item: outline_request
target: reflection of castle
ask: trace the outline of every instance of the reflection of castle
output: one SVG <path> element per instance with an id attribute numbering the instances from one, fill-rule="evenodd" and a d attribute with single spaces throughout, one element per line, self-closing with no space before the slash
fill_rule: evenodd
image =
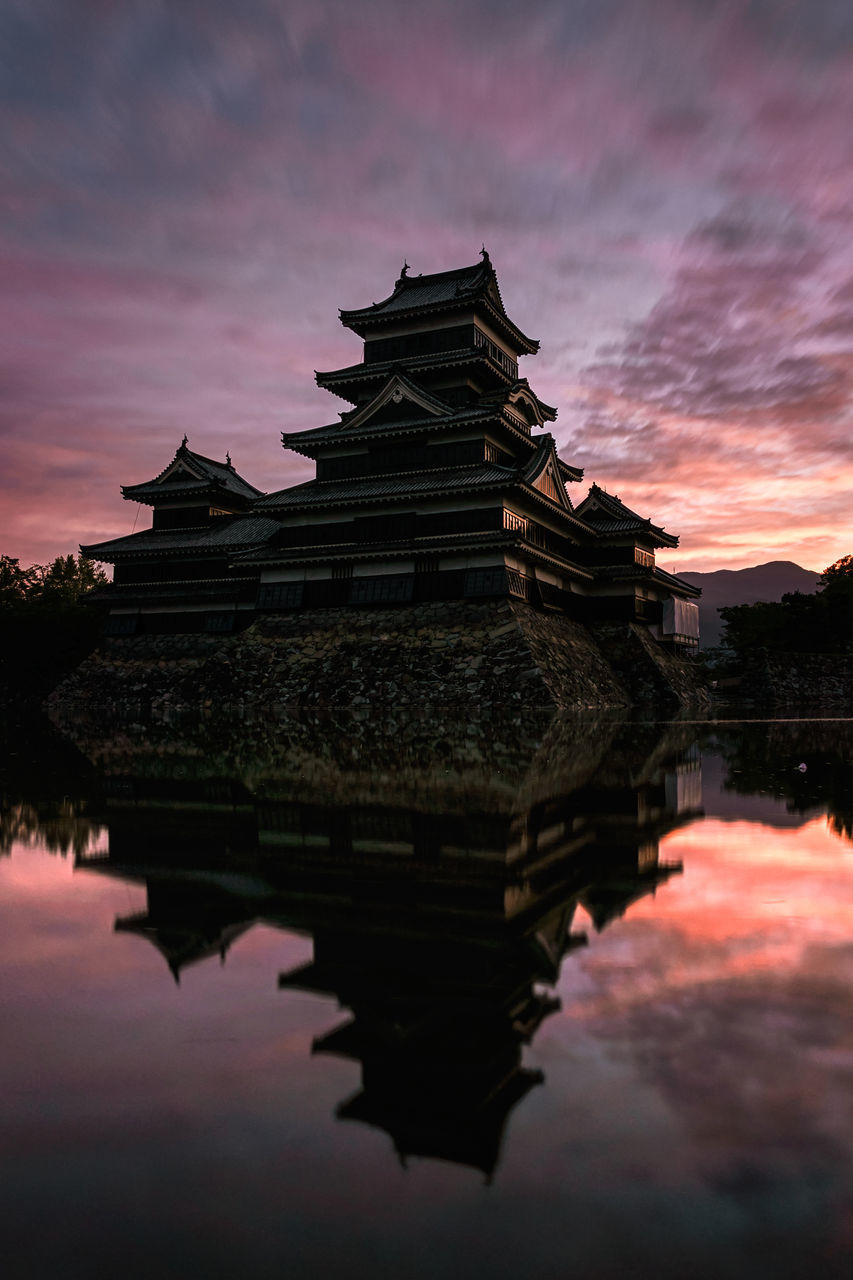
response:
<path id="1" fill-rule="evenodd" d="M 677 763 L 656 745 L 638 770 L 618 761 L 599 768 L 580 788 L 505 812 L 490 812 L 487 803 L 451 812 L 378 803 L 330 806 L 293 800 L 254 802 L 242 786 L 219 780 L 174 786 L 137 779 L 113 779 L 109 787 L 110 854 L 79 859 L 80 865 L 146 883 L 148 908 L 115 926 L 145 936 L 162 952 L 176 978 L 187 964 L 220 954 L 256 921 L 313 935 L 313 961 L 280 977 L 280 985 L 334 996 L 352 1017 L 315 1041 L 314 1052 L 341 1055 L 361 1064 L 361 1090 L 337 1109 L 340 1118 L 360 1120 L 388 1131 L 400 1158 L 424 1154 L 470 1165 L 491 1176 L 499 1160 L 503 1130 L 512 1108 L 542 1076 L 522 1064 L 523 1048 L 560 1003 L 551 993 L 566 953 L 587 941 L 572 925 L 581 906 L 600 930 L 681 868 L 658 860 L 660 836 L 697 813 L 694 796 L 674 778 L 698 778 L 698 760 L 682 755 Z"/>

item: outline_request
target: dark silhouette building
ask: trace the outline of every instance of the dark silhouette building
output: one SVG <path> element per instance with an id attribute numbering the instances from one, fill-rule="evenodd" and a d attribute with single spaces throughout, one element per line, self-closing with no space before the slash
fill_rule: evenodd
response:
<path id="1" fill-rule="evenodd" d="M 364 341 L 360 363 L 315 375 L 318 383 L 350 404 L 334 424 L 283 434 L 284 447 L 316 461 L 316 479 L 263 495 L 226 465 L 190 451 L 185 440 L 168 466 L 151 482 L 122 489 L 125 497 L 154 507 L 152 529 L 82 549 L 87 556 L 115 564 L 114 583 L 102 592 L 111 604 L 110 630 L 119 633 L 179 630 L 229 631 L 249 622 L 260 612 L 508 597 L 582 621 L 642 622 L 659 641 L 693 648 L 698 639 L 697 589 L 657 567 L 655 549 L 676 547 L 678 540 L 595 485 L 576 506 L 568 494 L 584 473 L 559 457 L 548 426 L 557 416 L 519 373 L 519 360 L 539 349 L 506 314 L 492 263 L 484 249 L 479 263 L 455 270 L 413 277 L 405 266 L 390 295 L 381 302 L 341 313 L 341 322 Z"/>

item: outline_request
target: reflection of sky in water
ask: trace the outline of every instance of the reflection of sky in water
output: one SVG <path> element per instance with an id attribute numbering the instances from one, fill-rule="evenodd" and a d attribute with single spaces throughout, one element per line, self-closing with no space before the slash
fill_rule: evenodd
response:
<path id="1" fill-rule="evenodd" d="M 276 988 L 277 975 L 311 958 L 311 939 L 261 925 L 237 938 L 223 967 L 215 957 L 185 970 L 176 986 L 158 952 L 135 936 L 112 932 L 115 919 L 144 909 L 144 887 L 73 868 L 72 860 L 18 844 L 0 863 L 0 959 L 3 974 L 0 1116 L 3 1156 L 0 1220 L 14 1275 L 277 1275 L 788 1276 L 845 1274 L 853 1251 L 853 846 L 831 830 L 825 817 L 801 816 L 794 827 L 783 800 L 760 796 L 767 822 L 737 820 L 738 797 L 726 792 L 717 804 L 715 764 L 703 768 L 706 819 L 674 830 L 661 841 L 660 858 L 685 868 L 598 934 L 580 908 L 573 925 L 589 932 L 589 946 L 565 957 L 559 982 L 562 1010 L 542 1023 L 523 1059 L 546 1074 L 510 1115 L 501 1163 L 491 1187 L 469 1168 L 414 1158 L 403 1171 L 384 1132 L 334 1120 L 335 1107 L 359 1088 L 358 1064 L 310 1053 L 312 1039 L 342 1022 L 342 1012 L 330 999 Z"/>

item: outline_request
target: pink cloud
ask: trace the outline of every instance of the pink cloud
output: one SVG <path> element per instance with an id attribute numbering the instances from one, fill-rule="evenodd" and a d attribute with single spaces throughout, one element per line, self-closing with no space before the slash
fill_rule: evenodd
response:
<path id="1" fill-rule="evenodd" d="M 40 30 L 34 53 L 20 34 L 18 87 L 0 157 L 8 178 L 0 226 L 6 246 L 0 309 L 5 455 L 4 551 L 37 560 L 127 527 L 117 488 L 159 471 L 185 430 L 200 452 L 231 456 L 249 479 L 264 489 L 306 478 L 305 467 L 279 452 L 279 430 L 333 421 L 341 405 L 313 387 L 311 371 L 357 360 L 359 343 L 338 328 L 335 311 L 387 294 L 404 256 L 425 272 L 471 260 L 486 239 L 511 313 L 543 342 L 543 356 L 523 369 L 546 400 L 560 405 L 559 433 L 567 455 L 634 505 L 662 500 L 650 513 L 680 532 L 693 567 L 756 562 L 770 543 L 787 555 L 827 561 L 849 549 L 820 513 L 849 497 L 850 307 L 838 285 L 853 278 L 850 40 L 826 43 L 828 5 L 813 3 L 803 29 L 796 5 L 769 25 L 761 8 L 604 2 L 595 13 L 543 0 L 522 12 L 501 5 L 436 3 L 426 13 L 393 1 L 279 5 L 260 1 L 238 17 L 223 3 L 156 15 L 140 4 L 84 10 L 86 18 Z M 803 484 L 790 510 L 770 528 L 774 502 L 794 500 L 789 477 Z M 701 499 L 713 484 L 719 506 Z M 785 546 L 792 517 L 798 541 Z"/>

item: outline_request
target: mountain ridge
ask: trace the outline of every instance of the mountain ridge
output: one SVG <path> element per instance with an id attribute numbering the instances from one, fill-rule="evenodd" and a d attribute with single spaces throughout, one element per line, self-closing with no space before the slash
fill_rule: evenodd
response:
<path id="1" fill-rule="evenodd" d="M 784 594 L 792 592 L 814 593 L 819 585 L 820 573 L 805 569 L 794 562 L 785 560 L 773 560 L 763 564 L 735 570 L 727 569 L 705 572 L 682 572 L 678 576 L 703 590 L 699 601 L 700 629 L 700 647 L 705 648 L 719 644 L 723 625 L 718 613 L 719 608 L 735 605 L 779 601 Z"/>

